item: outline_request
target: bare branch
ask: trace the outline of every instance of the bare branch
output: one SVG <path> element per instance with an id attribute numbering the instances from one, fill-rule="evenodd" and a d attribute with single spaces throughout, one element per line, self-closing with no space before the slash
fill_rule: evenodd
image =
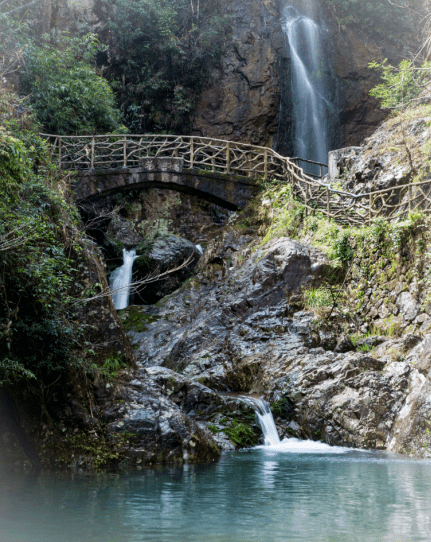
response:
<path id="1" fill-rule="evenodd" d="M 11 231 L 0 236 L 0 252 L 6 252 L 21 246 L 26 243 L 34 237 L 33 224 L 29 223 L 22 227 L 17 227 L 11 230 Z"/>
<path id="2" fill-rule="evenodd" d="M 184 260 L 182 264 L 177 267 L 168 270 L 160 274 L 157 270 L 149 274 L 141 280 L 134 282 L 126 286 L 112 290 L 110 288 L 106 288 L 96 295 L 95 296 L 82 299 L 74 299 L 73 301 L 78 305 L 82 305 L 100 299 L 112 296 L 113 294 L 129 289 L 133 293 L 138 292 L 142 287 L 152 283 L 157 282 L 169 275 L 181 270 L 188 266 L 193 260 L 195 255 L 193 252 L 187 260 Z"/>
<path id="3" fill-rule="evenodd" d="M 34 0 L 28 3 L 10 10 L 3 13 L 0 13 L 0 18 L 6 16 L 10 15 L 10 14 L 28 7 L 39 2 L 41 0 Z"/>
<path id="4" fill-rule="evenodd" d="M 93 229 L 97 229 L 101 228 L 104 222 L 108 220 L 112 220 L 123 209 L 123 205 L 118 205 L 112 208 L 105 206 L 102 207 L 96 203 L 92 202 L 86 202 L 82 204 L 78 204 L 78 208 L 86 214 L 93 217 L 87 219 L 83 221 L 82 226 L 79 230 L 82 231 Z"/>

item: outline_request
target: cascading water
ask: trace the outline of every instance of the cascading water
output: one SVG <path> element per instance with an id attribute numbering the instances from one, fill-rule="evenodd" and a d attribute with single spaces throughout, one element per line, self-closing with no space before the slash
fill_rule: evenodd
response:
<path id="1" fill-rule="evenodd" d="M 319 442 L 308 440 L 302 440 L 295 438 L 286 438 L 281 441 L 279 437 L 271 411 L 268 402 L 251 396 L 243 395 L 239 395 L 238 399 L 254 408 L 257 420 L 262 430 L 264 437 L 264 446 L 260 447 L 269 451 L 291 453 L 333 453 L 337 454 L 349 452 L 351 449 L 334 446 Z"/>
<path id="2" fill-rule="evenodd" d="M 329 145 L 332 134 L 336 110 L 334 106 L 334 92 L 335 80 L 332 76 L 328 60 L 325 53 L 323 34 L 324 29 L 313 19 L 300 13 L 292 5 L 286 5 L 283 10 L 282 26 L 284 31 L 290 52 L 291 62 L 291 88 L 294 128 L 294 153 L 301 158 L 327 164 Z M 318 173 L 316 167 L 310 165 L 303 168 L 310 173 Z M 315 6 L 311 6 L 311 12 L 315 11 Z M 316 0 L 311 0 L 312 5 Z"/>
<path id="3" fill-rule="evenodd" d="M 130 288 L 132 278 L 133 262 L 137 257 L 136 250 L 133 249 L 129 251 L 123 248 L 123 265 L 115 270 L 112 274 L 110 280 L 110 284 L 112 295 L 112 300 L 116 309 L 121 310 L 127 308 L 129 304 Z"/>
<path id="4" fill-rule="evenodd" d="M 265 446 L 272 446 L 280 444 L 280 439 L 275 424 L 270 408 L 270 406 L 266 401 L 249 396 L 240 396 L 239 399 L 244 402 L 252 406 L 255 410 L 257 420 L 262 430 L 264 437 Z"/>

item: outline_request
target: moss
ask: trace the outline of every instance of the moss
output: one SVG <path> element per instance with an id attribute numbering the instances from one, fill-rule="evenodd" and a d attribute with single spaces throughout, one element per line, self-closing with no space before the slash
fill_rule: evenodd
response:
<path id="1" fill-rule="evenodd" d="M 144 312 L 144 310 L 136 306 L 132 306 L 125 310 L 122 314 L 122 318 L 124 329 L 127 331 L 143 332 L 148 331 L 148 325 L 157 321 L 163 317 L 159 316 L 149 315 Z M 123 316 L 126 315 L 126 318 Z"/>
<path id="2" fill-rule="evenodd" d="M 289 409 L 288 406 L 288 402 L 287 398 L 283 398 L 278 401 L 273 403 L 270 405 L 272 413 L 275 415 L 280 416 L 286 415 Z"/>

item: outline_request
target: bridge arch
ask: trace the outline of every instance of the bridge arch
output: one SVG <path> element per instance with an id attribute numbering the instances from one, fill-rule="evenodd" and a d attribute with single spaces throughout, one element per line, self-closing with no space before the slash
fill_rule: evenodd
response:
<path id="1" fill-rule="evenodd" d="M 100 196 L 127 190 L 147 188 L 155 188 L 173 190 L 191 194 L 231 210 L 243 209 L 248 201 L 257 195 L 260 189 L 260 182 L 256 179 L 208 171 L 192 169 L 184 169 L 183 158 L 146 158 L 141 160 L 138 167 L 97 170 L 79 170 L 74 174 L 73 189 L 78 201 L 94 196 Z"/>

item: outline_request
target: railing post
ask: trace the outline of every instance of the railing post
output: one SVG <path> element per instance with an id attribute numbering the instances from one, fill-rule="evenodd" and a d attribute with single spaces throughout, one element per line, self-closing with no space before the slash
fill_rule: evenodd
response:
<path id="1" fill-rule="evenodd" d="M 190 140 L 190 169 L 193 169 L 194 165 L 194 140 L 193 135 Z"/>
<path id="2" fill-rule="evenodd" d="M 126 168 L 127 166 L 127 136 L 124 136 L 123 149 L 123 160 L 124 162 L 123 167 Z"/>
<path id="3" fill-rule="evenodd" d="M 91 169 L 94 169 L 94 165 L 95 151 L 95 138 L 93 135 L 92 139 L 91 148 Z"/>
<path id="4" fill-rule="evenodd" d="M 61 169 L 62 157 L 62 139 L 63 138 L 59 137 L 59 144 L 58 142 L 59 148 L 59 156 L 58 161 L 59 169 Z"/>
<path id="5" fill-rule="evenodd" d="M 264 177 L 265 181 L 267 179 L 268 171 L 268 151 L 265 147 L 264 154 Z"/>
<path id="6" fill-rule="evenodd" d="M 372 196 L 370 192 L 369 197 L 369 218 L 368 223 L 369 221 L 369 226 L 371 225 L 372 213 Z"/>
<path id="7" fill-rule="evenodd" d="M 327 186 L 326 190 L 327 198 L 327 211 L 328 221 L 331 217 L 330 215 L 331 213 L 330 196 L 329 188 Z"/>
<path id="8" fill-rule="evenodd" d="M 306 181 L 305 192 L 305 208 L 304 215 L 306 219 L 308 215 L 308 207 L 307 209 L 308 203 L 308 184 Z"/>
<path id="9" fill-rule="evenodd" d="M 230 142 L 227 142 L 226 147 L 226 173 L 229 174 L 230 174 Z"/>
<path id="10" fill-rule="evenodd" d="M 410 184 L 408 188 L 409 194 L 409 214 L 411 213 L 412 209 L 412 188 Z"/>

